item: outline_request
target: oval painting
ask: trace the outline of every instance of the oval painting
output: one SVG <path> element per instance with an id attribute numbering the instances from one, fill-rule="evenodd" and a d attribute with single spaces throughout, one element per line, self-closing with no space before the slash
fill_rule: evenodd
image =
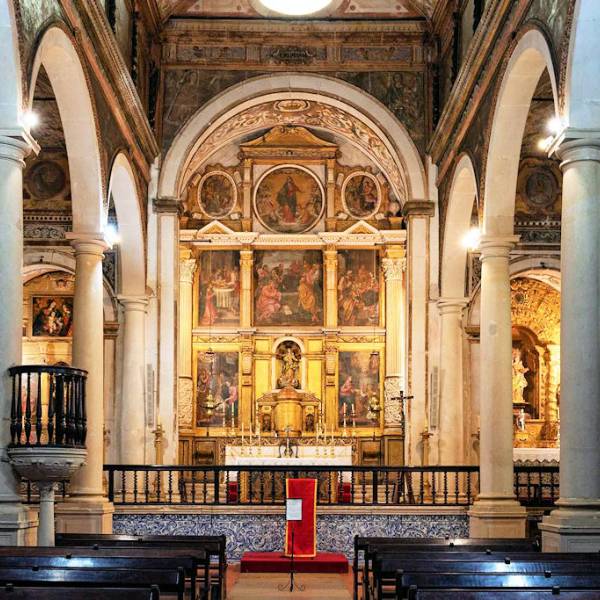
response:
<path id="1" fill-rule="evenodd" d="M 223 172 L 213 172 L 205 175 L 202 179 L 199 186 L 199 204 L 204 213 L 213 218 L 221 218 L 227 215 L 233 210 L 236 200 L 236 188 L 235 183 L 229 175 Z"/>
<path id="2" fill-rule="evenodd" d="M 352 217 L 359 219 L 369 218 L 375 214 L 379 208 L 381 199 L 380 188 L 379 183 L 373 175 L 365 172 L 352 174 L 345 182 L 343 188 L 343 203 L 346 210 Z"/>
<path id="3" fill-rule="evenodd" d="M 260 181 L 255 192 L 255 211 L 260 221 L 266 228 L 279 233 L 302 233 L 314 227 L 321 217 L 324 207 L 324 195 L 322 186 L 313 174 L 297 167 L 281 167 L 268 172 Z"/>

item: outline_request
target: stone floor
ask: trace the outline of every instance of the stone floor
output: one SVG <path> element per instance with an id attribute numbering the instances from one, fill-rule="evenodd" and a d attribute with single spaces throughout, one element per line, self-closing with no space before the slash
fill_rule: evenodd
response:
<path id="1" fill-rule="evenodd" d="M 351 574 L 341 575 L 302 574 L 296 575 L 296 581 L 305 586 L 304 592 L 296 591 L 291 593 L 287 590 L 279 591 L 277 586 L 289 583 L 289 576 L 284 574 L 266 574 L 240 573 L 239 564 L 233 564 L 228 567 L 227 578 L 228 591 L 227 600 L 276 600 L 299 596 L 304 600 L 322 600 L 325 596 L 329 600 L 352 600 L 352 579 Z M 323 594 L 326 589 L 326 596 Z"/>

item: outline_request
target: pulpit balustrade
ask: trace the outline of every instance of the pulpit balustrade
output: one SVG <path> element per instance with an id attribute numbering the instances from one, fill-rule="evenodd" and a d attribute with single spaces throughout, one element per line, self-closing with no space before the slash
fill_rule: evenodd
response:
<path id="1" fill-rule="evenodd" d="M 84 448 L 87 430 L 85 406 L 85 382 L 87 375 L 86 371 L 69 367 L 41 365 L 26 365 L 9 368 L 9 373 L 12 379 L 11 419 L 10 418 L 11 447 L 47 446 L 51 447 Z"/>

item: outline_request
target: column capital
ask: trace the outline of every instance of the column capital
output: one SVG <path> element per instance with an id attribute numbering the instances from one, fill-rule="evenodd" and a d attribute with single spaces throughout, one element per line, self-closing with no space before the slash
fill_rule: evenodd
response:
<path id="1" fill-rule="evenodd" d="M 176 216 L 180 215 L 182 208 L 181 204 L 178 198 L 174 197 L 161 197 L 153 199 L 153 208 L 155 213 L 159 214 L 172 215 Z"/>
<path id="2" fill-rule="evenodd" d="M 133 311 L 146 312 L 149 300 L 146 295 L 132 296 L 134 295 L 118 295 L 117 298 L 119 302 L 123 307 L 126 312 Z"/>
<path id="3" fill-rule="evenodd" d="M 382 258 L 382 265 L 384 276 L 386 281 L 401 281 L 406 267 L 406 258 L 396 257 L 398 258 Z"/>
<path id="4" fill-rule="evenodd" d="M 469 302 L 469 298 L 463 297 L 440 297 L 437 302 L 438 309 L 441 315 L 448 314 L 457 313 L 461 313 L 468 304 Z"/>
<path id="5" fill-rule="evenodd" d="M 479 248 L 481 253 L 480 260 L 483 261 L 489 258 L 509 258 L 510 252 L 518 242 L 521 236 L 513 235 L 483 235 L 480 240 Z"/>
<path id="6" fill-rule="evenodd" d="M 32 139 L 29 143 L 23 139 L 2 135 L 0 135 L 0 160 L 9 160 L 17 163 L 22 167 L 24 167 L 24 159 L 29 155 L 32 150 L 37 153 L 39 151 L 39 147 Z"/>
<path id="7" fill-rule="evenodd" d="M 193 283 L 194 274 L 196 270 L 197 266 L 197 260 L 193 259 L 185 259 L 180 262 L 180 280 L 182 283 L 186 283 L 190 284 Z"/>
<path id="8" fill-rule="evenodd" d="M 413 217 L 432 217 L 435 213 L 435 203 L 433 202 L 422 200 L 410 200 L 405 203 L 402 209 L 402 214 L 409 219 Z"/>
<path id="9" fill-rule="evenodd" d="M 71 232 L 67 232 L 64 237 L 70 241 L 71 245 L 75 250 L 75 255 L 87 254 L 97 256 L 102 259 L 105 251 L 112 247 L 105 241 L 103 233 L 93 233 Z"/>
<path id="10" fill-rule="evenodd" d="M 594 132 L 596 137 L 581 136 L 583 137 L 563 138 L 560 142 L 560 144 L 555 147 L 554 151 L 561 160 L 561 169 L 565 170 L 569 166 L 574 163 L 587 161 L 600 162 L 600 132 Z"/>

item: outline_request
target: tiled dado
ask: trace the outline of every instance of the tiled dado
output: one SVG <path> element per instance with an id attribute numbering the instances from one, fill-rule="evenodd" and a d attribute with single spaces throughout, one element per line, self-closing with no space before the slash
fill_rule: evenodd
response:
<path id="1" fill-rule="evenodd" d="M 229 514 L 200 514 L 160 512 L 140 514 L 123 513 L 114 515 L 113 522 L 114 533 L 139 535 L 148 534 L 209 535 L 223 534 L 227 536 L 227 552 L 229 560 L 239 560 L 244 551 L 279 551 L 283 550 L 285 520 L 283 513 Z M 342 552 L 351 558 L 353 553 L 353 535 L 413 537 L 468 537 L 468 518 L 466 514 L 356 514 L 322 514 L 317 517 L 318 551 Z"/>

